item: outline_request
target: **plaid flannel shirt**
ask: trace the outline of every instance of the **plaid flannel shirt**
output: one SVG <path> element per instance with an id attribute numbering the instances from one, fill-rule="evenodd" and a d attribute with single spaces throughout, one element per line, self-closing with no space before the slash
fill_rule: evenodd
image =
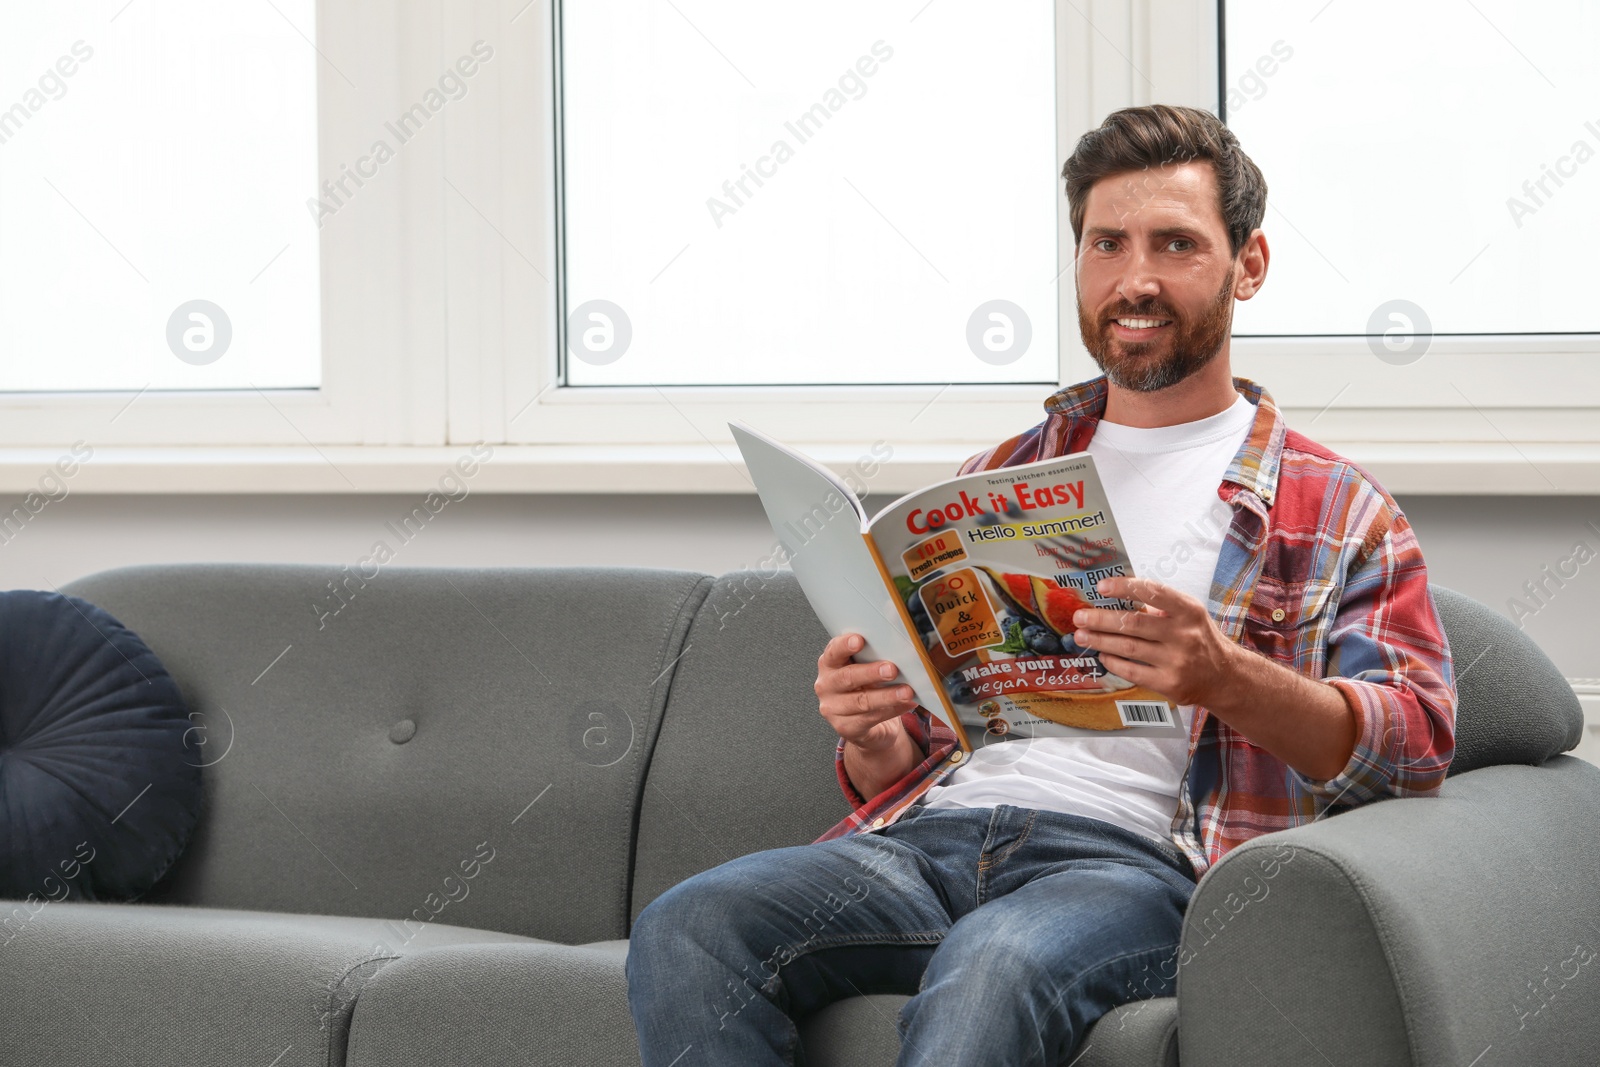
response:
<path id="1" fill-rule="evenodd" d="M 1337 688 L 1355 714 L 1359 733 L 1348 763 L 1334 779 L 1318 780 L 1297 771 L 1200 706 L 1195 708 L 1187 765 L 1171 830 L 1172 842 L 1189 857 L 1197 878 L 1232 848 L 1254 837 L 1388 797 L 1437 795 L 1454 753 L 1455 688 L 1452 662 L 1414 532 L 1393 499 L 1360 468 L 1287 427 L 1265 388 L 1236 376 L 1234 387 L 1257 407 L 1253 425 L 1217 491 L 1233 511 L 1209 595 L 1209 611 L 1226 636 L 1286 666 Z M 840 786 L 855 810 L 816 841 L 869 832 L 891 823 L 930 788 L 949 779 L 962 755 L 952 730 L 919 706 L 901 718 L 924 758 L 901 779 L 870 800 L 860 795 L 845 772 L 843 739 L 836 745 L 835 766 Z M 1001 468 L 1086 450 L 1106 406 L 1107 386 L 1104 376 L 1060 390 L 1046 400 L 1044 422 L 964 462 L 961 474 Z"/>

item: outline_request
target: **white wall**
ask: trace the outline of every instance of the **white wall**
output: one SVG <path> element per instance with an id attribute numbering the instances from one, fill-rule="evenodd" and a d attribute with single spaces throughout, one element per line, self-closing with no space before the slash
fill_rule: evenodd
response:
<path id="1" fill-rule="evenodd" d="M 396 550 L 394 565 L 512 565 L 631 564 L 688 568 L 713 573 L 756 565 L 771 554 L 775 541 L 755 498 L 747 495 L 474 495 L 450 504 L 404 544 L 390 527 L 420 502 L 417 497 L 338 495 L 119 496 L 78 493 L 49 505 L 0 547 L 0 588 L 50 588 L 98 570 L 135 563 L 193 561 L 273 561 L 329 564 L 331 574 L 367 555 L 380 538 Z M 1442 497 L 1420 496 L 1401 500 L 1420 537 L 1433 580 L 1474 597 L 1510 616 L 1509 597 L 1526 597 L 1522 586 L 1570 557 L 1579 539 L 1600 552 L 1600 497 Z M 1600 678 L 1600 557 L 1558 586 L 1548 581 L 1543 606 L 1526 622 L 1526 630 L 1570 678 Z"/>
<path id="2" fill-rule="evenodd" d="M 1415 528 L 1434 582 L 1462 592 L 1521 622 L 1525 632 L 1546 651 L 1568 678 L 1600 679 L 1600 497 L 1449 497 L 1417 496 L 1398 500 Z M 1523 586 L 1528 582 L 1545 584 L 1538 601 L 1530 597 Z M 1515 597 L 1536 613 L 1518 617 L 1510 602 Z M 1574 547 L 1580 541 L 1587 547 L 1587 564 L 1574 560 Z M 1571 578 L 1561 578 L 1562 565 Z"/>

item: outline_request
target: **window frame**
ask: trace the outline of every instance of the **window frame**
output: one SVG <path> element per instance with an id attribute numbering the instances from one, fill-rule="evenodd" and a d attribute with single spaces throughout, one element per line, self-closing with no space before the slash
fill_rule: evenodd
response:
<path id="1" fill-rule="evenodd" d="M 1042 401 L 1057 385 L 565 386 L 563 382 L 559 279 L 543 291 L 550 299 L 540 308 L 542 333 L 525 332 L 473 369 L 475 382 L 485 374 L 500 388 L 503 402 L 497 411 L 477 402 L 452 407 L 451 437 L 454 442 L 492 434 L 512 444 L 543 446 L 574 444 L 703 448 L 737 457 L 725 422 L 740 418 L 800 447 L 823 452 L 881 437 L 954 463 L 1043 419 Z M 1055 132 L 1058 158 L 1064 159 L 1083 132 L 1100 120 L 1082 101 L 1129 92 L 1133 75 L 1118 57 L 1153 20 L 1147 0 L 1120 0 L 1110 5 L 1127 39 L 1112 40 L 1064 0 L 1054 3 L 1058 100 L 1080 103 L 1058 105 Z M 532 124 L 549 150 L 542 158 L 520 157 L 513 165 L 525 168 L 502 188 L 548 188 L 557 263 L 560 257 L 559 62 L 560 0 L 552 0 L 543 51 L 552 58 L 548 96 L 538 109 L 527 90 L 518 97 L 530 103 L 523 125 L 509 124 L 491 135 L 502 142 Z M 1161 98 L 1206 99 L 1216 88 L 1215 50 L 1205 30 L 1210 0 L 1188 0 L 1158 20 L 1172 30 L 1173 46 L 1164 49 L 1159 83 L 1151 85 Z M 480 241 L 452 272 L 452 281 L 478 289 L 505 287 L 509 267 Z M 1075 332 L 1073 315 L 1058 315 L 1058 382 L 1080 381 L 1099 373 Z M 1057 215 L 1058 306 L 1074 308 L 1072 233 L 1063 196 Z M 938 419 L 924 418 L 938 404 Z M 504 327 L 502 318 L 487 328 Z"/>
<path id="2" fill-rule="evenodd" d="M 419 137 L 384 170 L 384 183 L 374 183 L 320 230 L 322 384 L 318 389 L 142 390 L 0 393 L 0 448 L 13 452 L 81 440 L 105 453 L 118 449 L 162 447 L 312 447 L 320 445 L 443 444 L 446 438 L 443 361 L 432 357 L 443 343 L 443 308 L 415 297 L 438 283 L 429 251 L 443 242 L 437 213 L 413 208 L 431 193 L 442 156 L 441 135 Z M 339 60 L 337 70 L 325 59 L 318 62 L 318 174 L 325 172 L 328 160 L 354 159 L 372 144 L 374 124 L 357 85 L 399 88 L 394 101 L 412 90 L 414 70 L 438 71 L 438 43 L 420 15 L 426 5 L 407 2 L 392 23 L 368 23 L 347 6 L 317 3 L 317 48 Z"/>
<path id="3" fill-rule="evenodd" d="M 341 160 L 365 150 L 374 129 L 372 93 L 384 94 L 378 112 L 398 110 L 478 38 L 497 49 L 473 81 L 471 107 L 452 105 L 384 169 L 385 185 L 367 189 L 322 230 L 323 388 L 254 392 L 0 394 L 0 489 L 28 489 L 54 454 L 77 438 L 98 448 L 74 487 L 93 492 L 394 492 L 429 488 L 441 467 L 472 441 L 497 446 L 478 487 L 491 492 L 750 492 L 724 422 L 741 418 L 828 461 L 846 465 L 881 438 L 896 450 L 872 489 L 900 493 L 949 475 L 960 460 L 1040 421 L 1050 386 L 569 387 L 560 384 L 558 116 L 560 0 L 534 0 L 520 9 L 491 0 L 397 0 L 383 22 L 339 5 L 317 4 L 318 44 L 365 88 L 357 93 L 325 62 L 319 63 L 319 160 Z M 1531 404 L 1500 387 L 1512 362 L 1536 355 L 1581 362 L 1586 347 L 1437 338 L 1439 350 L 1477 345 L 1481 364 L 1464 403 L 1419 405 L 1400 392 L 1390 406 L 1340 406 L 1335 385 L 1353 360 L 1372 360 L 1362 339 L 1236 338 L 1235 368 L 1269 387 L 1292 425 L 1357 461 L 1395 492 L 1600 493 L 1600 405 Z M 1220 0 L 1055 0 L 1058 157 L 1115 108 L 1157 101 L 1221 107 Z M 1098 373 L 1075 333 L 1071 272 L 1058 279 L 1060 382 L 1082 381 Z M 1058 212 L 1058 262 L 1070 265 L 1074 248 L 1064 198 Z"/>
<path id="4" fill-rule="evenodd" d="M 1373 352 L 1367 337 L 1359 335 L 1234 335 L 1230 342 L 1235 372 L 1268 383 L 1280 408 L 1295 415 L 1310 412 L 1324 444 L 1381 456 L 1386 446 L 1436 443 L 1484 446 L 1502 456 L 1501 447 L 1516 452 L 1524 474 L 1533 463 L 1522 450 L 1556 446 L 1546 461 L 1563 465 L 1600 459 L 1600 333 L 1434 334 L 1423 356 L 1412 366 L 1380 368 L 1391 377 L 1383 393 L 1368 391 L 1361 402 L 1339 404 L 1355 381 L 1374 376 Z M 1232 83 L 1226 51 L 1226 0 L 1215 0 L 1218 56 L 1214 111 L 1227 123 L 1226 99 Z M 1559 395 L 1522 370 L 1528 360 L 1545 360 L 1568 387 Z M 1469 464 L 1486 455 L 1480 447 L 1440 461 Z M 1436 366 L 1440 357 L 1453 359 L 1449 378 L 1440 378 Z M 1562 401 L 1574 393 L 1595 398 L 1589 405 Z M 1458 482 L 1448 475 L 1436 481 L 1441 493 Z M 1269 234 L 1274 226 L 1270 200 L 1264 228 Z M 1592 492 L 1597 480 L 1588 477 L 1589 488 L 1561 491 Z"/>

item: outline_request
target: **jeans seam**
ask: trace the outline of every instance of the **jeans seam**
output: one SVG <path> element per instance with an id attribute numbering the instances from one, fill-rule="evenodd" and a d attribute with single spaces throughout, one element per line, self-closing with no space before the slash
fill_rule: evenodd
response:
<path id="1" fill-rule="evenodd" d="M 1038 814 L 1038 809 L 1031 809 L 1027 820 L 1018 839 L 1002 853 L 993 857 L 991 866 L 997 865 L 1003 862 L 1027 841 L 1033 827 Z"/>
<path id="2" fill-rule="evenodd" d="M 905 945 L 936 944 L 944 939 L 945 933 L 936 930 L 906 934 L 863 933 L 834 935 L 826 938 L 817 937 L 792 945 L 797 956 L 839 947 L 873 944 L 891 946 Z"/>
<path id="3" fill-rule="evenodd" d="M 977 868 L 981 871 L 987 864 L 984 857 L 989 855 L 989 846 L 995 835 L 996 827 L 1000 817 L 999 807 L 991 808 L 984 840 L 980 848 Z"/>
<path id="4" fill-rule="evenodd" d="M 1169 842 L 1162 842 L 1108 823 L 1108 827 L 1119 829 L 1140 842 L 1155 848 L 1178 869 L 1179 873 L 1186 873 L 1185 867 L 1193 867 L 1186 854 L 1175 845 Z M 1097 825 L 1091 828 L 1096 835 L 1111 843 L 1123 843 L 1124 839 Z"/>
<path id="5" fill-rule="evenodd" d="M 976 894 L 977 906 L 981 906 L 990 899 L 987 893 L 987 884 L 990 874 L 1022 845 L 1026 842 L 1038 816 L 1040 809 L 1028 809 L 1028 817 L 1017 840 L 998 854 L 990 854 L 985 847 L 976 865 Z M 991 818 L 989 832 L 985 839 L 984 846 L 988 845 L 993 836 L 994 830 L 1000 812 L 997 805 Z"/>

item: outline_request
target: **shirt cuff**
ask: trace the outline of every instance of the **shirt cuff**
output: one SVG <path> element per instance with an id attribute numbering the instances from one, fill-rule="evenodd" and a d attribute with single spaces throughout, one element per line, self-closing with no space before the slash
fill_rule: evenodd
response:
<path id="1" fill-rule="evenodd" d="M 846 742 L 841 736 L 836 742 L 835 762 L 836 774 L 842 790 L 852 809 L 858 809 L 867 803 L 867 799 L 862 797 L 852 784 L 846 771 L 844 756 Z"/>
<path id="2" fill-rule="evenodd" d="M 870 798 L 863 797 L 851 782 L 847 773 L 844 758 L 846 742 L 841 736 L 836 742 L 835 759 L 836 775 L 843 793 L 854 810 L 868 803 Z M 902 713 L 901 718 L 910 736 L 921 755 L 919 764 L 926 760 L 931 748 L 930 744 L 920 739 L 926 734 L 918 715 L 921 707 Z"/>
<path id="3" fill-rule="evenodd" d="M 1389 728 L 1394 697 L 1383 685 L 1335 676 L 1321 680 L 1337 690 L 1354 716 L 1357 727 L 1357 737 L 1349 759 L 1343 769 L 1332 779 L 1318 779 L 1305 774 L 1290 766 L 1289 771 L 1308 793 L 1325 801 L 1328 808 L 1343 798 L 1353 806 L 1380 797 L 1388 792 L 1392 776 L 1389 769 L 1394 766 Z"/>

